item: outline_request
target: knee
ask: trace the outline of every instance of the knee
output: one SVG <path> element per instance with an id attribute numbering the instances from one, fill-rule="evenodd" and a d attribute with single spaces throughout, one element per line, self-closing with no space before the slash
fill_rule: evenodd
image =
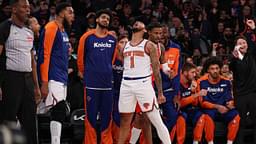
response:
<path id="1" fill-rule="evenodd" d="M 130 126 L 132 118 L 132 114 L 120 114 L 120 126 L 123 127 L 129 127 L 130 129 Z"/>
<path id="2" fill-rule="evenodd" d="M 66 116 L 68 116 L 70 111 L 70 109 L 67 103 L 63 100 L 63 101 L 58 102 L 53 108 L 52 106 L 51 113 L 51 118 L 53 121 L 57 121 L 62 122 L 65 120 Z"/>

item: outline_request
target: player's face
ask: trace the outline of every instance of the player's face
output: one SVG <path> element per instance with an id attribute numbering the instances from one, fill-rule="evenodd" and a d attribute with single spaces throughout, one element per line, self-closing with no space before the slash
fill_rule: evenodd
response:
<path id="1" fill-rule="evenodd" d="M 73 21 L 74 21 L 74 11 L 72 7 L 67 7 L 65 11 L 64 9 L 64 19 L 67 23 L 70 27 L 71 26 Z"/>
<path id="2" fill-rule="evenodd" d="M 191 81 L 195 80 L 196 74 L 196 70 L 197 69 L 194 68 L 190 69 L 187 73 L 187 78 L 190 82 Z"/>
<path id="3" fill-rule="evenodd" d="M 120 48 L 124 48 L 125 44 L 128 42 L 128 38 L 124 37 L 126 38 L 124 38 L 120 40 L 119 39 L 118 45 Z"/>
<path id="4" fill-rule="evenodd" d="M 150 39 L 155 43 L 161 42 L 160 41 L 162 37 L 162 28 L 153 28 L 152 30 L 148 32 Z"/>
<path id="5" fill-rule="evenodd" d="M 140 22 L 141 21 L 137 21 L 133 24 L 132 31 L 133 29 L 133 33 L 139 32 L 143 32 L 141 31 L 146 32 L 144 23 Z"/>
<path id="6" fill-rule="evenodd" d="M 220 69 L 219 65 L 215 64 L 211 65 L 210 65 L 208 69 L 208 72 L 211 78 L 212 77 L 214 79 L 218 79 L 220 75 Z"/>
<path id="7" fill-rule="evenodd" d="M 237 40 L 236 45 L 239 45 L 240 47 L 240 49 L 238 49 L 242 52 L 241 53 L 245 54 L 247 52 L 248 46 L 247 41 L 243 39 L 241 39 L 241 38 Z"/>
<path id="8" fill-rule="evenodd" d="M 15 4 L 12 10 L 13 10 L 13 14 L 16 15 L 16 16 L 20 21 L 25 22 L 27 21 L 30 14 L 30 6 L 28 0 L 18 0 L 20 1 L 16 3 L 18 4 Z"/>
<path id="9" fill-rule="evenodd" d="M 35 33 L 39 32 L 40 28 L 40 26 L 36 18 L 31 18 L 30 21 L 30 26 L 33 32 Z"/>
<path id="10" fill-rule="evenodd" d="M 100 15 L 96 20 L 97 24 L 101 27 L 104 28 L 108 28 L 109 26 L 110 20 L 110 16 L 108 14 L 104 14 L 104 13 Z"/>

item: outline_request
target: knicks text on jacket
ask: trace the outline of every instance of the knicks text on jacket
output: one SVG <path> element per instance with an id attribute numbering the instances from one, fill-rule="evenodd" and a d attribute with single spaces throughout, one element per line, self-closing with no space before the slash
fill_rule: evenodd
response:
<path id="1" fill-rule="evenodd" d="M 100 42 L 95 42 L 94 44 L 94 48 L 100 48 L 98 47 L 102 48 L 106 47 L 104 48 L 111 48 L 111 44 L 110 44 L 106 42 L 104 42 L 106 43 L 102 42 L 98 43 Z"/>

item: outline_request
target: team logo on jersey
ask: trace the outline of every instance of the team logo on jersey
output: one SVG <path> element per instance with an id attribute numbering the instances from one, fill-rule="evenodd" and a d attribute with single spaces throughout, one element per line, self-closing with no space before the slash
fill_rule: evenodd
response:
<path id="1" fill-rule="evenodd" d="M 191 95 L 191 91 L 186 91 L 182 93 L 182 97 L 186 97 Z"/>
<path id="2" fill-rule="evenodd" d="M 209 87 L 208 86 L 207 91 L 213 93 L 223 92 L 224 90 L 224 88 L 218 88 L 220 87 L 216 88 L 213 88 Z"/>
<path id="3" fill-rule="evenodd" d="M 102 42 L 98 43 L 100 42 L 95 42 L 94 44 L 94 48 L 100 48 L 104 47 L 107 48 L 111 48 L 111 44 L 110 44 L 106 42 L 104 42 L 106 43 Z"/>
<path id="4" fill-rule="evenodd" d="M 110 43 L 114 43 L 114 41 L 113 40 L 109 40 Z"/>
<path id="5" fill-rule="evenodd" d="M 222 84 L 219 86 L 224 87 L 228 86 L 226 85 L 228 84 Z"/>
<path id="6" fill-rule="evenodd" d="M 69 42 L 69 38 L 64 36 L 63 37 L 63 42 Z"/>
<path id="7" fill-rule="evenodd" d="M 112 65 L 112 68 L 115 70 L 119 71 L 123 71 L 124 70 L 123 66 L 119 65 Z"/>

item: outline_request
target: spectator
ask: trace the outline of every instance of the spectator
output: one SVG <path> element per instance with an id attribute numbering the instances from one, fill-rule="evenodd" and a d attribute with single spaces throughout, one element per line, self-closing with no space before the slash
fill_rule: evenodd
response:
<path id="1" fill-rule="evenodd" d="M 241 117 L 240 128 L 239 130 L 237 143 L 244 143 L 244 130 L 247 124 L 247 113 L 250 112 L 254 127 L 253 129 L 253 133 L 254 139 L 253 143 L 256 143 L 256 127 L 255 129 L 256 121 L 256 111 L 255 113 L 256 107 L 256 101 L 255 97 L 256 93 L 256 89 L 255 85 L 256 81 L 256 70 L 255 53 L 256 55 L 255 49 L 256 51 L 255 45 L 249 45 L 249 40 L 244 37 L 240 36 L 236 38 L 235 43 L 236 46 L 239 46 L 237 50 L 236 47 L 233 51 L 233 58 L 231 59 L 230 68 L 231 69 L 233 73 L 234 83 L 234 92 L 235 104 L 239 113 Z M 248 20 L 246 21 L 247 27 L 248 27 L 253 30 L 255 30 L 255 24 L 253 20 Z M 239 52 L 240 52 L 242 56 L 239 56 Z"/>

